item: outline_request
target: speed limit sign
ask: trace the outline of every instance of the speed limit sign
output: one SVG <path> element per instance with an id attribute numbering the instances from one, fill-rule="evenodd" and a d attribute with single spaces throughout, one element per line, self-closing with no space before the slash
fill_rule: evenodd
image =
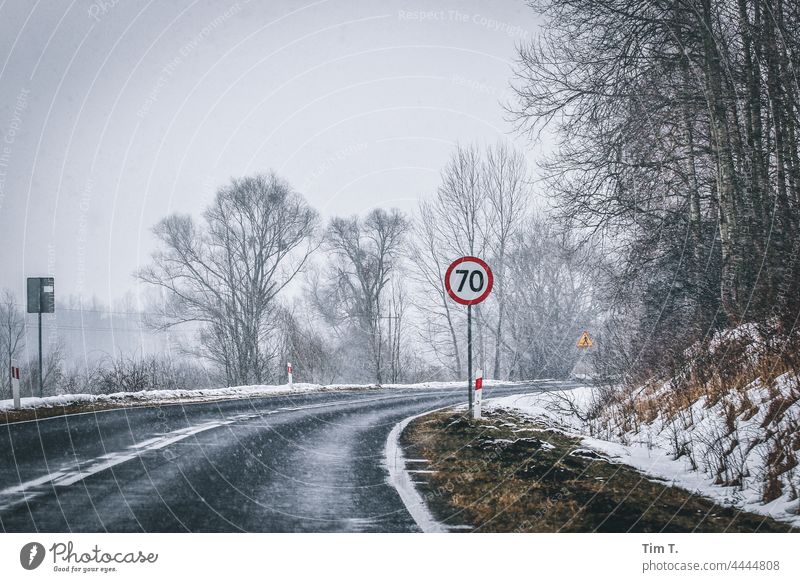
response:
<path id="1" fill-rule="evenodd" d="M 485 300 L 491 292 L 493 285 L 493 274 L 487 263 L 478 257 L 470 256 L 464 256 L 453 262 L 447 269 L 444 280 L 446 291 L 453 300 L 463 305 L 475 305 Z"/>
<path id="2" fill-rule="evenodd" d="M 464 256 L 454 261 L 448 268 L 445 274 L 444 281 L 445 288 L 449 296 L 455 301 L 467 307 L 467 384 L 469 408 L 469 414 L 474 419 L 481 419 L 480 406 L 475 406 L 476 396 L 473 392 L 472 373 L 472 306 L 480 303 L 488 297 L 493 287 L 493 274 L 487 263 L 478 257 L 470 256 Z"/>

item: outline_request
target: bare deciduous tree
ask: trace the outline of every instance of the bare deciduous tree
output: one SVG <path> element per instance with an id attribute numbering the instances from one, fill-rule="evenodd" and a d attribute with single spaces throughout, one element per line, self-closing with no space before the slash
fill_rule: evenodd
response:
<path id="1" fill-rule="evenodd" d="M 394 346 L 399 318 L 392 277 L 397 274 L 405 235 L 408 225 L 406 218 L 397 210 L 375 209 L 362 220 L 357 217 L 332 219 L 328 230 L 327 247 L 336 259 L 333 269 L 331 286 L 342 318 L 356 327 L 367 342 L 375 378 L 378 384 L 382 383 L 385 376 L 386 357 L 390 357 L 390 362 L 396 362 L 394 354 L 398 347 Z M 390 332 L 393 319 L 394 331 Z"/>
<path id="2" fill-rule="evenodd" d="M 314 303 L 298 302 L 289 309 L 284 309 L 282 313 L 282 337 L 284 341 L 282 361 L 293 363 L 295 381 L 330 384 L 338 378 L 342 368 L 341 355 L 336 344 L 337 337 L 322 331 L 325 327 L 324 318 L 318 318 Z"/>
<path id="3" fill-rule="evenodd" d="M 309 255 L 318 245 L 312 236 L 318 221 L 317 213 L 283 180 L 272 174 L 236 179 L 218 191 L 214 201 L 203 214 L 203 222 L 199 224 L 189 216 L 175 214 L 164 219 L 153 229 L 162 247 L 152 256 L 152 264 L 140 270 L 139 280 L 160 287 L 166 299 L 160 309 L 161 320 L 156 324 L 164 328 L 194 321 L 204 324 L 200 340 L 204 355 L 224 369 L 224 374 L 229 384 L 263 383 L 266 379 L 275 355 L 275 346 L 271 342 L 277 296 L 303 268 Z"/>
<path id="4" fill-rule="evenodd" d="M 579 356 L 575 343 L 582 329 L 588 329 L 598 319 L 594 281 L 598 260 L 590 246 L 578 244 L 572 236 L 559 232 L 553 221 L 541 215 L 533 215 L 511 242 L 507 262 L 508 284 L 506 289 L 509 313 L 508 330 L 503 340 L 509 362 L 510 374 L 514 378 L 567 377 Z"/>
<path id="5" fill-rule="evenodd" d="M 0 370 L 3 392 L 10 394 L 10 369 L 12 361 L 23 347 L 25 336 L 25 326 L 24 315 L 17 305 L 15 296 L 10 290 L 4 289 L 0 298 L 0 352 L 3 358 Z"/>
<path id="6" fill-rule="evenodd" d="M 530 194 L 528 190 L 526 165 L 522 154 L 501 143 L 494 148 L 487 151 L 484 164 L 483 177 L 489 205 L 488 232 L 487 243 L 491 253 L 490 259 L 495 276 L 493 298 L 496 305 L 496 316 L 492 327 L 494 335 L 494 378 L 501 378 L 501 349 L 506 311 L 506 263 L 513 237 L 517 234 L 526 216 Z"/>
<path id="7" fill-rule="evenodd" d="M 448 265 L 460 256 L 477 255 L 488 259 L 495 273 L 495 290 L 488 303 L 475 307 L 475 315 L 481 323 L 476 330 L 479 361 L 485 361 L 484 328 L 490 329 L 494 339 L 493 359 L 494 377 L 501 377 L 501 349 L 505 312 L 505 259 L 512 236 L 517 232 L 526 213 L 529 194 L 524 158 L 507 145 L 500 143 L 482 153 L 477 147 L 458 147 L 442 173 L 442 181 L 435 198 L 421 203 L 416 223 L 414 260 L 421 285 L 422 300 L 427 312 L 423 327 L 425 340 L 441 363 L 460 377 L 462 373 L 464 312 L 452 303 L 443 288 L 443 278 Z"/>

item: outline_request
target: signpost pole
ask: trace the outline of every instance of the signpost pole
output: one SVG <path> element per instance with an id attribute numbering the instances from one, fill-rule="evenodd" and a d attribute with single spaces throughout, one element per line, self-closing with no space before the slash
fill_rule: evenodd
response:
<path id="1" fill-rule="evenodd" d="M 468 391 L 469 413 L 470 417 L 472 417 L 474 404 L 473 399 L 474 397 L 472 387 L 472 308 L 471 304 L 467 306 L 467 349 L 468 371 Z"/>
<path id="2" fill-rule="evenodd" d="M 34 313 L 38 314 L 38 376 L 39 396 L 43 398 L 43 361 L 42 338 L 42 313 L 55 313 L 54 277 L 27 277 L 27 313 Z M 32 396 L 34 389 L 32 385 L 31 390 Z"/>
<path id="3" fill-rule="evenodd" d="M 40 398 L 43 397 L 43 377 L 42 370 L 43 372 L 42 357 L 42 314 L 39 310 L 38 317 L 38 364 L 39 386 L 39 394 Z"/>

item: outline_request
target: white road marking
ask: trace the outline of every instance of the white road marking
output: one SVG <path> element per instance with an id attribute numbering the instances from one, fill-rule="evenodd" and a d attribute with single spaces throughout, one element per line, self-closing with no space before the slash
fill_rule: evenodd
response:
<path id="1" fill-rule="evenodd" d="M 48 485 L 60 487 L 70 486 L 91 476 L 136 458 L 147 452 L 159 450 L 189 437 L 208 430 L 233 423 L 233 418 L 224 420 L 208 422 L 200 425 L 179 429 L 129 446 L 125 451 L 106 454 L 74 467 L 63 467 L 58 471 L 49 474 L 0 491 L 0 509 L 7 509 L 18 504 L 44 493 L 41 489 Z M 24 495 L 21 499 L 15 499 L 20 493 Z M 257 415 L 243 415 L 250 417 Z"/>
<path id="2" fill-rule="evenodd" d="M 388 481 L 397 491 L 403 503 L 413 519 L 424 533 L 443 533 L 449 531 L 446 527 L 435 519 L 428 508 L 423 498 L 417 490 L 406 466 L 406 461 L 399 442 L 400 436 L 407 425 L 417 418 L 452 407 L 453 405 L 425 412 L 405 419 L 394 426 L 387 439 L 384 452 L 389 475 Z"/>
<path id="3" fill-rule="evenodd" d="M 0 499 L 2 499 L 4 495 L 11 495 L 25 492 L 26 488 L 36 487 L 48 483 L 64 474 L 61 470 L 44 476 L 0 491 Z"/>

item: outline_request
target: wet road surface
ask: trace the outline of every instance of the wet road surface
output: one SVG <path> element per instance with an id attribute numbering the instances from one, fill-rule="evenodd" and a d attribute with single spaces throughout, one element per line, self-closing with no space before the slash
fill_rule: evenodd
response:
<path id="1" fill-rule="evenodd" d="M 179 532 L 183 531 L 338 532 L 362 531 L 385 532 L 419 531 L 389 482 L 383 456 L 387 436 L 396 423 L 414 414 L 464 402 L 466 389 L 384 389 L 288 395 L 266 398 L 143 407 L 64 416 L 0 426 L 0 532 Z M 484 397 L 566 388 L 572 384 L 547 382 L 524 386 L 484 388 Z"/>

